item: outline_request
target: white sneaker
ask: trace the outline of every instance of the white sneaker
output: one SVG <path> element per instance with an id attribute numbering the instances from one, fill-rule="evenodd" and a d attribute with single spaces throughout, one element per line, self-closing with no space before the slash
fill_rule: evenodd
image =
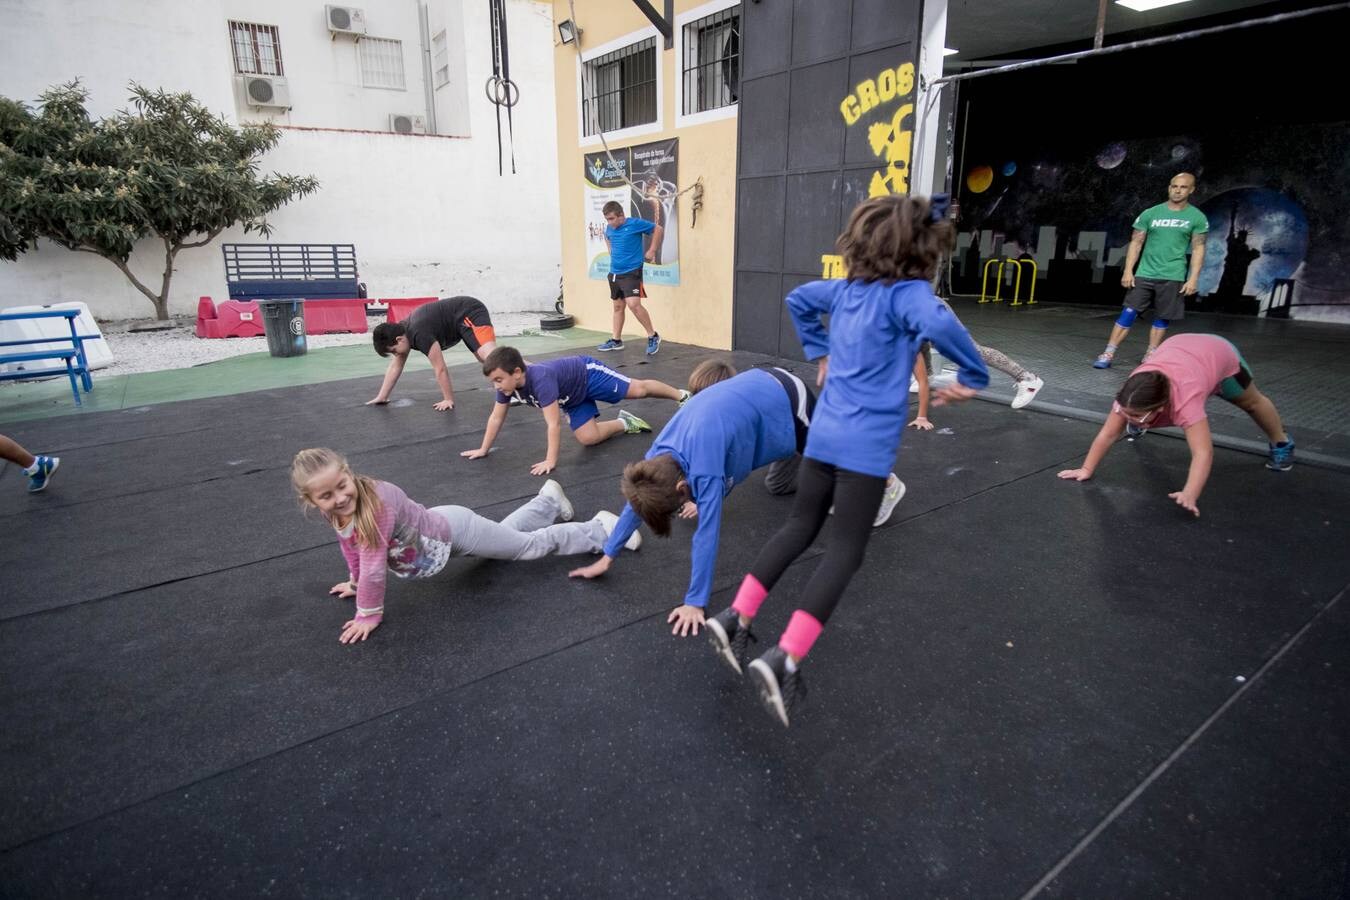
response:
<path id="1" fill-rule="evenodd" d="M 548 497 L 555 500 L 559 508 L 559 519 L 564 522 L 571 521 L 574 516 L 574 507 L 565 494 L 560 484 L 552 479 L 547 479 L 539 491 L 540 496 Z"/>
<path id="2" fill-rule="evenodd" d="M 949 387 L 957 383 L 957 372 L 945 371 L 934 375 L 929 379 L 930 390 L 936 390 Z"/>
<path id="3" fill-rule="evenodd" d="M 593 517 L 600 522 L 605 532 L 607 538 L 611 535 L 617 526 L 619 519 L 617 515 L 609 511 L 601 510 Z M 641 546 L 642 538 L 640 531 L 635 530 L 623 546 L 627 549 L 635 552 Z"/>
<path id="4" fill-rule="evenodd" d="M 1030 374 L 1016 383 L 1016 394 L 1011 404 L 1011 409 L 1020 409 L 1026 406 L 1033 400 L 1044 385 L 1044 380 L 1034 374 Z"/>
<path id="5" fill-rule="evenodd" d="M 885 492 L 873 523 L 874 528 L 882 525 L 889 519 L 897 505 L 906 493 L 906 485 L 897 477 L 895 473 L 891 473 L 887 479 Z"/>
<path id="6" fill-rule="evenodd" d="M 909 393 L 913 394 L 917 394 L 919 390 L 918 382 L 914 375 L 911 374 L 909 389 Z"/>

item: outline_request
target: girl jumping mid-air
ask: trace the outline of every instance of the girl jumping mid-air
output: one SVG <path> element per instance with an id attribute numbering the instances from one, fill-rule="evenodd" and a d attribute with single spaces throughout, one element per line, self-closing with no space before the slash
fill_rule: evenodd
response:
<path id="1" fill-rule="evenodd" d="M 786 300 L 807 358 L 818 362 L 817 383 L 823 385 L 805 444 L 794 506 L 786 522 L 761 550 L 730 606 L 709 622 L 708 637 L 722 660 L 739 672 L 755 614 L 784 571 L 817 537 L 833 503 L 835 512 L 824 555 L 796 602 L 797 607 L 778 643 L 748 666 L 766 707 L 784 726 L 803 687 L 798 665 L 815 643 L 854 572 L 859 568 L 907 420 L 909 379 L 920 344 L 927 339 L 960 367 L 958 381 L 938 390 L 938 402 L 966 400 L 988 384 L 988 373 L 974 342 L 952 312 L 933 294 L 930 284 L 941 256 L 954 242 L 954 227 L 945 217 L 947 200 L 890 195 L 866 201 L 855 210 L 837 244 L 849 274 L 847 279 L 810 282 L 791 292 Z M 829 333 L 820 320 L 829 315 Z"/>
<path id="2" fill-rule="evenodd" d="M 1061 479 L 1083 481 L 1090 479 L 1113 444 L 1125 433 L 1135 438 L 1153 427 L 1174 425 L 1182 429 L 1192 454 L 1186 485 L 1167 496 L 1192 514 L 1199 517 L 1198 500 L 1208 478 L 1213 460 L 1213 444 L 1204 405 L 1208 396 L 1214 393 L 1246 412 L 1267 435 L 1270 447 L 1266 467 L 1275 471 L 1287 471 L 1293 466 L 1295 444 L 1285 431 L 1276 407 L 1254 384 L 1251 369 L 1231 342 L 1211 334 L 1180 334 L 1163 341 L 1144 363 L 1135 369 L 1118 392 L 1110 414 L 1094 440 L 1081 467 L 1057 473 Z"/>
<path id="3" fill-rule="evenodd" d="M 603 510 L 588 522 L 570 523 L 574 510 L 557 482 L 548 479 L 537 495 L 498 524 L 462 506 L 422 507 L 393 484 L 353 473 L 345 458 L 327 447 L 301 450 L 293 461 L 291 481 L 303 505 L 315 507 L 335 529 L 350 573 L 348 579 L 333 586 L 329 593 L 340 598 L 356 598 L 356 617 L 345 623 L 339 639 L 345 644 L 365 639 L 382 621 L 387 570 L 402 578 L 425 578 L 439 573 L 452 555 L 511 560 L 535 559 L 550 554 L 564 555 L 600 552 L 618 517 Z M 635 533 L 627 546 L 637 550 L 641 537 Z"/>

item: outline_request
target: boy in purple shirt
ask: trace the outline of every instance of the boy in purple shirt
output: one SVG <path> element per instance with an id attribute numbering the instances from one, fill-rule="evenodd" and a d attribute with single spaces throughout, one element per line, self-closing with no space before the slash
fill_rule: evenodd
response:
<path id="1" fill-rule="evenodd" d="M 498 347 L 484 360 L 483 371 L 496 389 L 496 400 L 480 448 L 461 452 L 463 458 L 478 459 L 487 455 L 508 413 L 512 400 L 541 409 L 548 427 L 548 446 L 546 459 L 531 466 L 532 475 L 546 475 L 556 468 L 559 448 L 562 413 L 566 412 L 572 432 L 580 443 L 587 446 L 601 443 L 616 434 L 651 432 L 651 425 L 625 410 L 619 410 L 618 419 L 600 422 L 597 401 L 612 403 L 644 397 L 659 397 L 676 401 L 682 405 L 690 393 L 651 379 L 630 379 L 587 356 L 565 357 L 527 366 L 518 350 L 510 347 Z"/>

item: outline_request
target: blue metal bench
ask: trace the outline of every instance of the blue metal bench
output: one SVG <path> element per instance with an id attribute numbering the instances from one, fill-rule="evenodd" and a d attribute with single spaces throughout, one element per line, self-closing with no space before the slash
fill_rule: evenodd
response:
<path id="1" fill-rule="evenodd" d="M 70 348 L 15 352 L 8 352 L 0 349 L 0 364 L 10 364 L 48 360 L 59 360 L 64 362 L 76 406 L 82 406 L 79 387 L 81 383 L 86 393 L 92 390 L 92 381 L 83 344 L 84 340 L 99 339 L 101 335 L 81 335 L 76 332 L 75 320 L 82 312 L 78 309 L 60 309 L 35 312 L 0 314 L 0 321 L 14 321 L 61 317 L 67 319 L 71 332 L 70 336 L 46 336 L 38 338 L 0 342 L 0 348 L 59 343 L 71 342 Z M 34 372 L 20 371 L 0 374 L 0 381 L 53 377 L 53 371 L 46 369 Z M 75 380 L 78 374 L 80 384 Z"/>
<path id="2" fill-rule="evenodd" d="M 222 244 L 225 265 L 228 296 L 235 300 L 284 299 L 350 299 L 360 297 L 360 288 L 354 244 Z"/>

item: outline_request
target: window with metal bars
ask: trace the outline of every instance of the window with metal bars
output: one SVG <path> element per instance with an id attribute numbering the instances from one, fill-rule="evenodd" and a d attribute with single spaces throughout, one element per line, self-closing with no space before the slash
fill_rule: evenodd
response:
<path id="1" fill-rule="evenodd" d="M 282 76 L 284 72 L 281 55 L 278 30 L 276 26 L 242 22 L 229 21 L 229 29 L 236 74 L 252 74 Z"/>
<path id="2" fill-rule="evenodd" d="M 582 102 L 583 134 L 587 136 L 655 122 L 657 118 L 656 51 L 655 38 L 651 38 L 585 62 L 582 73 Z"/>
<path id="3" fill-rule="evenodd" d="M 402 42 L 398 40 L 363 37 L 359 43 L 363 87 L 406 90 Z"/>
<path id="4" fill-rule="evenodd" d="M 682 114 L 686 115 L 733 105 L 738 101 L 740 57 L 740 5 L 735 5 L 686 24 L 683 29 Z"/>

